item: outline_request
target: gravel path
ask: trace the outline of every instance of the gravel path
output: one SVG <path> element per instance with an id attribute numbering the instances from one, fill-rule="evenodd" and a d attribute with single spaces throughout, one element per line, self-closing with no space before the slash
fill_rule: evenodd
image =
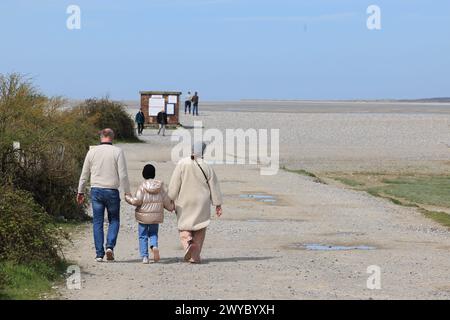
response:
<path id="1" fill-rule="evenodd" d="M 221 219 L 214 218 L 208 231 L 201 265 L 184 264 L 181 260 L 182 252 L 178 239 L 174 216 L 167 214 L 165 223 L 161 225 L 160 234 L 161 263 L 146 265 L 141 264 L 138 252 L 137 228 L 132 207 L 122 203 L 122 225 L 116 250 L 117 261 L 113 263 L 95 263 L 91 226 L 86 226 L 76 235 L 73 245 L 68 246 L 66 256 L 82 267 L 82 290 L 61 290 L 61 298 L 66 299 L 334 299 L 435 299 L 450 299 L 450 233 L 412 208 L 401 207 L 363 193 L 317 183 L 310 178 L 282 171 L 275 176 L 261 176 L 256 166 L 220 165 L 215 168 L 221 181 L 224 197 L 224 215 Z M 330 130 L 345 130 L 338 123 L 348 121 L 347 129 L 363 120 L 353 115 L 321 115 L 332 144 L 349 140 L 349 145 L 341 145 L 348 151 L 352 144 L 356 149 L 345 156 L 364 156 L 364 142 L 357 143 L 355 136 L 366 134 L 366 141 L 391 141 L 386 150 L 399 144 L 405 145 L 410 155 L 420 157 L 421 151 L 403 137 L 393 137 L 400 132 L 410 132 L 408 127 L 422 123 L 425 132 L 418 144 L 424 147 L 428 142 L 441 138 L 448 118 L 431 119 L 426 115 L 397 119 L 382 115 L 365 123 L 367 131 L 347 132 L 340 141 Z M 146 160 L 156 164 L 158 176 L 168 182 L 174 166 L 170 161 L 170 139 L 156 136 L 154 130 L 146 130 L 147 143 L 122 145 L 128 159 L 131 182 L 134 190 L 141 180 L 140 171 Z M 226 116 L 219 112 L 209 111 L 201 117 L 211 127 L 223 128 L 250 125 L 246 113 Z M 311 145 L 327 146 L 325 135 L 317 136 L 307 130 L 319 131 L 314 123 L 319 115 L 312 114 L 309 118 L 299 114 L 299 135 L 316 136 Z M 373 246 L 373 250 L 319 251 L 305 250 L 303 244 L 322 244 L 355 246 L 362 245 Z M 381 267 L 381 290 L 370 290 L 366 288 L 367 268 L 370 264 Z M 259 123 L 270 123 L 274 126 L 292 121 L 293 115 L 271 121 L 266 114 L 256 114 Z M 276 202 L 264 202 L 240 196 L 255 193 L 273 195 Z M 396 122 L 391 124 L 392 131 L 385 132 L 393 139 L 382 138 L 377 135 L 380 123 Z M 306 157 L 295 148 L 283 155 L 281 159 Z M 429 158 L 434 161 L 441 156 L 441 150 L 433 144 L 433 155 Z M 297 139 L 294 132 L 289 138 L 282 133 L 283 145 Z M 389 157 L 389 153 L 377 152 L 380 158 Z M 420 136 L 411 136 L 412 141 Z M 193 119 L 185 119 L 184 124 Z"/>

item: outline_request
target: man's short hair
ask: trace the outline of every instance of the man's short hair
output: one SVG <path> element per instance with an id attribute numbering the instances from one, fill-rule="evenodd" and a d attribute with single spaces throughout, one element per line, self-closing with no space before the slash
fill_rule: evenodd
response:
<path id="1" fill-rule="evenodd" d="M 109 128 L 106 128 L 102 130 L 99 133 L 101 138 L 110 138 L 112 141 L 114 138 L 114 132 L 113 130 Z"/>

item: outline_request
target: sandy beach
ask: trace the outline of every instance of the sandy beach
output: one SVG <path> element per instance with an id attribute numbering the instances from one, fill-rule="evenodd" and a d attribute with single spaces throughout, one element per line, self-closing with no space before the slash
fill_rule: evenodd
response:
<path id="1" fill-rule="evenodd" d="M 224 196 L 224 215 L 219 219 L 214 217 L 208 232 L 201 266 L 182 263 L 182 251 L 179 243 L 174 216 L 168 212 L 160 230 L 161 263 L 141 265 L 138 251 L 137 224 L 134 220 L 133 208 L 122 201 L 121 229 L 114 263 L 95 263 L 91 224 L 80 227 L 66 253 L 66 257 L 82 268 L 82 290 L 60 289 L 61 299 L 379 299 L 450 299 L 450 239 L 448 230 L 422 215 L 416 208 L 399 206 L 383 199 L 337 185 L 319 183 L 313 178 L 280 170 L 276 176 L 261 176 L 257 165 L 216 165 Z M 216 128 L 222 131 L 228 128 L 280 128 L 280 164 L 290 168 L 304 169 L 317 173 L 362 171 L 444 173 L 450 169 L 449 151 L 450 106 L 446 104 L 390 103 L 247 102 L 236 103 L 216 103 L 200 104 L 200 119 L 205 128 Z M 168 182 L 174 167 L 170 157 L 172 143 L 169 136 L 160 138 L 154 130 L 146 129 L 142 138 L 146 143 L 120 145 L 126 153 L 132 191 L 141 182 L 141 171 L 144 164 L 150 162 L 156 166 L 158 177 Z M 368 277 L 367 266 L 376 265 L 381 268 L 381 290 L 369 290 L 366 285 Z M 337 251 L 309 250 L 306 244 L 319 244 L 358 247 L 362 249 Z M 271 203 L 245 197 L 253 194 L 273 196 Z M 192 116 L 182 114 L 181 123 L 188 128 L 194 125 Z M 138 107 L 130 102 L 129 111 L 133 115 Z"/>

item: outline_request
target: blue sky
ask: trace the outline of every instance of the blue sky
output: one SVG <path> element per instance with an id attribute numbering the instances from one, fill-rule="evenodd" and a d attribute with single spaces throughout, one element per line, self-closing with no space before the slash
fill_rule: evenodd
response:
<path id="1" fill-rule="evenodd" d="M 249 98 L 306 99 L 346 99 L 413 98 L 450 96 L 450 1 L 446 0 L 370 0 L 155 0 L 139 1 L 71 0 L 1 0 L 0 5 L 0 73 L 19 72 L 33 77 L 35 84 L 46 94 L 77 98 L 109 95 L 112 99 L 139 99 L 139 90 L 198 90 L 203 100 L 235 100 Z M 382 31 L 369 31 L 366 26 L 367 8 L 372 3 L 381 7 Z M 66 29 L 67 7 L 70 3 L 81 7 L 81 30 Z"/>

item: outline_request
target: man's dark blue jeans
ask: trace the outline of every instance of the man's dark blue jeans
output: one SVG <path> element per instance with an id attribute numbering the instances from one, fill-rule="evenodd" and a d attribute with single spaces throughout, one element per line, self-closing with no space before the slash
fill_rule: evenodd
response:
<path id="1" fill-rule="evenodd" d="M 116 189 L 91 188 L 91 197 L 93 213 L 93 226 L 94 240 L 97 258 L 103 258 L 105 254 L 104 239 L 104 216 L 105 208 L 107 211 L 109 224 L 106 243 L 106 249 L 114 249 L 117 240 L 120 224 L 120 195 L 118 190 Z"/>
<path id="2" fill-rule="evenodd" d="M 197 115 L 198 117 L 198 103 L 193 103 L 193 109 L 192 113 L 193 115 Z"/>
<path id="3" fill-rule="evenodd" d="M 185 102 L 185 113 L 186 115 L 188 109 L 190 115 L 191 111 L 191 101 L 187 100 Z"/>

